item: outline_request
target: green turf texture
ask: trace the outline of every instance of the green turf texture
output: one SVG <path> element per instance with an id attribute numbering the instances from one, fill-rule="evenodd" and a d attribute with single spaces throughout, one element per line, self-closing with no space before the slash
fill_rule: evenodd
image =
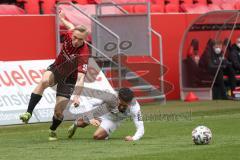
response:
<path id="1" fill-rule="evenodd" d="M 59 140 L 55 142 L 48 142 L 48 130 L 50 123 L 30 124 L 26 125 L 4 126 L 0 127 L 0 160 L 82 160 L 80 159 L 89 160 L 146 160 L 144 159 L 153 160 L 202 160 L 206 159 L 211 160 L 227 160 L 240 159 L 240 102 L 234 101 L 212 101 L 188 103 L 177 101 L 169 101 L 166 105 L 150 104 L 142 106 L 143 117 L 145 126 L 145 135 L 141 140 L 133 142 L 126 142 L 122 139 L 128 135 L 133 135 L 135 128 L 132 122 L 128 120 L 122 124 L 118 130 L 113 134 L 109 140 L 101 141 L 96 141 L 91 138 L 96 128 L 92 127 L 88 127 L 84 129 L 78 129 L 76 135 L 71 139 L 67 139 L 67 129 L 71 124 L 71 122 L 64 122 L 58 129 L 58 134 Z M 205 125 L 212 129 L 213 139 L 210 145 L 194 145 L 191 139 L 191 132 L 197 125 Z"/>

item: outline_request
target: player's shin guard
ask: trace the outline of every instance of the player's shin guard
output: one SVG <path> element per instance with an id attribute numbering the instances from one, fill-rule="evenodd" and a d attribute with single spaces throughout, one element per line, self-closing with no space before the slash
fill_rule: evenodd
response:
<path id="1" fill-rule="evenodd" d="M 52 124 L 50 127 L 51 130 L 54 131 L 57 129 L 57 128 L 61 123 L 63 119 L 64 118 L 59 119 L 54 116 L 53 115 L 52 121 L 53 119 Z"/>
<path id="2" fill-rule="evenodd" d="M 41 100 L 42 96 L 43 95 L 37 95 L 39 94 L 32 93 L 31 96 L 28 107 L 27 112 L 31 114 L 32 116 L 32 113 L 35 107 L 40 100 Z"/>

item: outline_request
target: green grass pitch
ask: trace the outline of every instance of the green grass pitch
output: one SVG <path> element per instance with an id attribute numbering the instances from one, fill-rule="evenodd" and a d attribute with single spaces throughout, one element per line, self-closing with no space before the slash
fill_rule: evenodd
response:
<path id="1" fill-rule="evenodd" d="M 127 135 L 133 135 L 135 128 L 132 122 L 128 120 L 123 123 L 117 131 L 113 134 L 109 140 L 103 141 L 96 141 L 92 139 L 92 135 L 96 128 L 92 127 L 88 127 L 84 129 L 78 129 L 72 140 L 67 138 L 67 129 L 72 122 L 64 122 L 58 129 L 58 134 L 59 140 L 55 142 L 48 142 L 48 130 L 50 123 L 31 124 L 27 125 L 4 126 L 0 127 L 0 159 L 3 160 L 82 160 L 145 160 L 145 159 L 152 160 L 202 160 L 206 159 L 211 160 L 227 160 L 240 159 L 240 102 L 234 101 L 212 101 L 188 103 L 177 101 L 169 101 L 166 105 L 150 104 L 142 106 L 143 117 L 145 126 L 145 135 L 141 140 L 134 142 L 126 142 L 122 139 Z M 191 130 L 199 125 L 205 125 L 209 127 L 213 134 L 213 138 L 211 144 L 207 145 L 194 145 L 191 139 Z"/>

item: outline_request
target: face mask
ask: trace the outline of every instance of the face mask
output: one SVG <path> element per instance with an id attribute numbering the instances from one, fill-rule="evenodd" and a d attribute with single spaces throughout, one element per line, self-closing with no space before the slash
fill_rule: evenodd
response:
<path id="1" fill-rule="evenodd" d="M 216 54 L 220 54 L 221 52 L 221 48 L 214 48 L 214 50 Z"/>
<path id="2" fill-rule="evenodd" d="M 200 57 L 198 56 L 194 56 L 194 59 L 196 63 L 198 63 L 200 59 Z"/>
<path id="3" fill-rule="evenodd" d="M 236 44 L 239 49 L 240 47 L 240 43 L 238 43 Z"/>

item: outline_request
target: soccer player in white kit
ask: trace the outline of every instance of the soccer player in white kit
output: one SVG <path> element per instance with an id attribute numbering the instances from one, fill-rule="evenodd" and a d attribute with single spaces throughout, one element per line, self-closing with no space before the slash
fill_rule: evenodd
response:
<path id="1" fill-rule="evenodd" d="M 134 95 L 132 91 L 128 88 L 121 88 L 118 93 L 118 96 L 113 95 L 105 98 L 101 99 L 102 100 L 97 102 L 99 103 L 94 105 L 89 102 L 89 105 L 98 106 L 104 105 L 108 109 L 106 110 L 110 111 L 99 117 L 92 116 L 91 118 L 79 118 L 73 123 L 68 130 L 68 137 L 71 139 L 78 127 L 84 128 L 90 124 L 91 124 L 98 127 L 93 136 L 94 140 L 101 140 L 108 139 L 108 138 L 120 125 L 123 120 L 129 117 L 132 119 L 136 127 L 136 131 L 134 135 L 132 136 L 126 136 L 124 139 L 127 141 L 132 141 L 139 140 L 144 134 L 144 126 L 141 113 L 140 106 L 134 97 Z"/>

